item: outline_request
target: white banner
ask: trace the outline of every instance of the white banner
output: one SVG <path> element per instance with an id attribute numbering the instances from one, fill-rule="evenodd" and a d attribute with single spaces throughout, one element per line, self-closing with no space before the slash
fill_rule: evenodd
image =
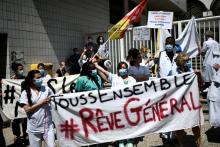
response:
<path id="1" fill-rule="evenodd" d="M 149 11 L 148 14 L 148 18 L 147 27 L 150 28 L 157 28 L 168 29 L 172 29 L 173 17 L 173 12 L 156 11 L 155 11 Z"/>
<path id="2" fill-rule="evenodd" d="M 26 117 L 26 114 L 23 109 L 18 106 L 17 102 L 20 97 L 21 93 L 21 84 L 23 80 L 7 79 L 2 79 L 2 102 L 3 112 L 9 120 L 10 119 L 18 118 L 22 118 Z M 56 95 L 67 93 L 74 92 L 74 81 L 80 76 L 78 75 L 70 75 L 72 76 L 60 77 L 42 81 L 44 82 L 43 83 L 43 84 L 48 85 Z"/>
<path id="3" fill-rule="evenodd" d="M 142 26 L 140 27 L 134 27 L 133 30 L 133 40 L 150 40 L 150 29 L 146 27 L 148 26 Z"/>
<path id="4" fill-rule="evenodd" d="M 197 77 L 194 73 L 186 73 L 180 75 L 140 82 L 134 85 L 127 86 L 119 86 L 113 89 L 91 91 L 75 93 L 65 94 L 59 97 L 55 97 L 51 102 L 53 119 L 56 125 L 59 144 L 61 146 L 81 146 L 114 141 L 141 136 L 151 133 L 167 132 L 177 130 L 191 128 L 195 126 L 203 124 L 204 122 L 199 96 Z"/>
<path id="5" fill-rule="evenodd" d="M 180 35 L 176 40 L 176 44 L 179 44 L 181 48 L 184 53 L 188 53 L 190 56 L 192 58 L 197 56 L 199 52 L 199 47 L 200 45 L 199 40 L 199 36 L 197 30 L 197 26 L 196 22 L 195 17 L 192 17 L 191 19 L 186 26 L 183 31 Z"/>

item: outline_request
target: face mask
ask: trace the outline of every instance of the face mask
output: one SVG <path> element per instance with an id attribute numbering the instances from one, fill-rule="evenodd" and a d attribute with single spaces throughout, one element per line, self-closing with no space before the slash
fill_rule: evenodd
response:
<path id="1" fill-rule="evenodd" d="M 97 75 L 97 70 L 95 69 L 93 70 L 91 70 L 91 76 L 96 77 Z"/>
<path id="2" fill-rule="evenodd" d="M 169 52 L 173 52 L 173 45 L 169 44 L 166 44 L 165 46 L 165 50 L 167 50 Z"/>
<path id="3" fill-rule="evenodd" d="M 127 73 L 127 69 L 121 68 L 123 69 L 119 69 L 119 71 L 118 71 L 120 76 L 122 77 L 127 76 L 128 72 Z"/>
<path id="4" fill-rule="evenodd" d="M 43 82 L 44 81 L 40 78 L 41 79 L 34 79 L 34 83 L 37 87 L 41 87 L 41 86 Z"/>
<path id="5" fill-rule="evenodd" d="M 23 75 L 24 77 L 24 72 L 25 71 L 21 70 L 17 72 L 18 76 L 22 77 Z"/>
<path id="6" fill-rule="evenodd" d="M 45 74 L 45 70 L 44 69 L 40 69 L 39 71 L 41 75 L 44 75 Z"/>
<path id="7" fill-rule="evenodd" d="M 192 68 L 191 63 L 190 61 L 187 61 L 185 66 L 189 69 L 191 69 Z"/>

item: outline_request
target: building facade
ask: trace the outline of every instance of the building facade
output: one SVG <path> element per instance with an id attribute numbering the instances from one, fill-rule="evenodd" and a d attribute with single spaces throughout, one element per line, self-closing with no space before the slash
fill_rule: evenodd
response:
<path id="1" fill-rule="evenodd" d="M 63 61 L 72 54 L 72 48 L 76 47 L 80 49 L 83 49 L 86 39 L 90 35 L 95 34 L 94 37 L 100 34 L 106 33 L 109 28 L 123 17 L 128 12 L 136 6 L 141 0 L 61 0 L 0 0 L 0 53 L 0 78 L 10 78 L 10 64 L 14 61 L 23 63 L 27 72 L 31 64 L 36 64 L 41 62 L 46 63 L 52 63 L 54 71 L 58 66 L 59 61 Z M 141 23 L 138 25 L 145 25 L 147 22 L 147 11 L 150 10 L 173 11 L 177 20 L 186 14 L 188 7 L 188 0 L 149 0 L 149 2 L 144 13 L 141 17 Z"/>

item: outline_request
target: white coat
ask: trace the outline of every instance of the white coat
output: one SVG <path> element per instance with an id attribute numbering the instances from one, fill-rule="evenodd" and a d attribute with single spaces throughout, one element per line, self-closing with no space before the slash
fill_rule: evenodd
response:
<path id="1" fill-rule="evenodd" d="M 212 39 L 214 38 L 208 38 L 208 40 L 204 42 L 202 52 L 206 52 L 205 57 L 203 63 L 203 73 L 204 81 L 206 82 L 210 82 L 212 81 L 213 73 L 212 66 L 214 63 L 216 59 L 216 57 L 220 56 L 220 48 L 219 43 L 214 40 Z"/>
<path id="2" fill-rule="evenodd" d="M 209 121 L 211 126 L 213 126 L 220 127 L 220 116 L 219 118 L 220 112 L 220 96 L 219 98 L 220 92 L 220 70 L 219 68 L 216 72 L 214 68 L 213 69 L 213 77 L 211 85 L 209 88 L 208 94 L 207 97 L 209 101 Z M 219 64 L 220 64 L 220 56 L 217 60 L 216 58 L 216 63 Z"/>
<path id="3" fill-rule="evenodd" d="M 177 56 L 176 54 L 175 54 L 171 63 L 170 59 L 166 53 L 166 51 L 161 51 L 159 57 L 159 70 L 158 72 L 159 76 L 157 77 L 164 77 L 176 74 L 176 70 L 177 68 L 175 60 Z"/>
<path id="4" fill-rule="evenodd" d="M 211 85 L 208 92 L 208 99 L 212 101 L 216 101 L 220 103 L 220 96 L 219 98 L 220 92 L 220 69 L 217 70 L 217 71 L 212 67 L 213 76 Z M 216 59 L 214 64 L 220 64 L 220 57 Z"/>

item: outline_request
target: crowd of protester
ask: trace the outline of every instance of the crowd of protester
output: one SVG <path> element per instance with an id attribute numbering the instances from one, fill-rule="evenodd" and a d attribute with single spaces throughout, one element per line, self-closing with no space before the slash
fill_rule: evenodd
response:
<path id="1" fill-rule="evenodd" d="M 106 88 L 105 87 L 104 83 L 109 83 L 113 87 L 123 85 L 134 84 L 134 83 L 147 80 L 157 73 L 156 76 L 160 78 L 193 71 L 191 62 L 188 54 L 182 53 L 176 48 L 175 39 L 171 37 L 166 38 L 165 50 L 160 53 L 157 59 L 153 58 L 149 49 L 145 48 L 137 49 L 132 47 L 128 52 L 128 56 L 122 61 L 117 64 L 117 74 L 110 73 L 111 62 L 109 60 L 109 50 L 105 45 L 103 36 L 99 36 L 96 43 L 93 42 L 93 38 L 89 37 L 82 52 L 77 48 L 73 48 L 73 54 L 65 61 L 61 61 L 58 68 L 53 75 L 48 74 L 47 68 L 44 63 L 39 63 L 36 70 L 29 71 L 25 77 L 24 66 L 19 63 L 13 63 L 11 66 L 13 73 L 10 79 L 24 79 L 22 86 L 22 92 L 19 101 L 20 106 L 24 109 L 28 117 L 24 119 L 16 119 L 12 120 L 12 131 L 14 135 L 15 144 L 26 146 L 28 142 L 24 142 L 29 138 L 30 146 L 36 147 L 40 147 L 43 139 L 45 141 L 48 147 L 54 147 L 54 139 L 51 110 L 49 103 L 50 101 L 49 97 L 54 93 L 46 86 L 42 84 L 42 79 L 47 79 L 77 74 L 80 74 L 75 86 L 75 92 L 87 91 Z M 204 44 L 200 54 L 205 54 L 203 66 L 205 72 L 203 75 L 205 83 L 203 88 L 209 88 L 208 96 L 209 112 L 210 112 L 209 119 L 211 126 L 216 127 L 220 127 L 220 100 L 218 96 L 220 95 L 220 50 L 219 45 L 213 38 L 213 32 L 209 31 L 206 34 L 207 40 Z M 183 140 L 184 134 L 184 130 L 178 130 L 178 131 L 163 133 L 160 134 L 164 145 L 168 145 L 178 143 L 180 146 L 184 144 Z M 131 139 L 117 141 L 117 146 L 122 147 L 126 146 L 133 147 L 140 139 Z M 201 134 L 199 125 L 192 128 L 196 144 L 199 147 L 201 146 Z M 4 137 L 2 131 L 2 117 L 0 120 L 1 129 L 0 134 L 1 145 L 5 146 Z M 21 135 L 21 131 L 20 124 L 22 124 L 22 137 Z"/>

